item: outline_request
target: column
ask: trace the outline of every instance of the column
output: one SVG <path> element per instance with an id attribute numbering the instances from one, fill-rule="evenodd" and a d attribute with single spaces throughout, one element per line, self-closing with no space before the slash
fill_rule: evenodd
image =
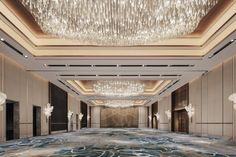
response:
<path id="1" fill-rule="evenodd" d="M 147 117 L 148 119 L 147 111 L 147 107 L 141 106 L 143 107 L 139 107 L 139 116 L 138 127 L 141 128 L 147 128 L 147 124 L 148 120 Z"/>
<path id="2" fill-rule="evenodd" d="M 100 121 L 101 107 L 99 106 L 92 106 L 91 109 L 91 128 L 100 128 Z"/>

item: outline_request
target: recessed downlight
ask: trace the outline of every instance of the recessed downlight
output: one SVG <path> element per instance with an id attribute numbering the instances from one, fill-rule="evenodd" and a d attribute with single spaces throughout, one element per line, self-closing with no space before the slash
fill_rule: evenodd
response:
<path id="1" fill-rule="evenodd" d="M 28 58 L 28 56 L 26 55 L 23 56 L 26 58 Z"/>
<path id="2" fill-rule="evenodd" d="M 1 41 L 4 41 L 4 38 L 0 38 Z"/>

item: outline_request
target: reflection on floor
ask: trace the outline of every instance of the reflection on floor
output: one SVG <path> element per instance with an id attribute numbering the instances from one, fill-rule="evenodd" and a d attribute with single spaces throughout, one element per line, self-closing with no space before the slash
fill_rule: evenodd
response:
<path id="1" fill-rule="evenodd" d="M 206 156 L 212 156 L 223 157 L 227 156 L 231 157 L 236 156 L 236 144 L 222 139 L 210 137 L 200 137 L 188 135 L 163 132 L 150 129 L 83 129 L 77 132 L 41 137 L 32 138 L 19 140 L 6 143 L 0 144 L 0 155 L 5 156 L 19 157 L 38 156 L 47 156 L 51 157 L 66 156 L 72 156 L 81 157 L 87 156 L 92 157 L 129 156 L 129 157 L 134 156 L 162 156 L 160 157 L 169 156 L 193 157 Z"/>

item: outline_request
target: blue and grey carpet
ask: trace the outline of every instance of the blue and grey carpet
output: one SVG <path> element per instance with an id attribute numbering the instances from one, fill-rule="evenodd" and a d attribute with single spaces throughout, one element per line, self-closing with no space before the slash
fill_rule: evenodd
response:
<path id="1" fill-rule="evenodd" d="M 202 156 L 229 157 L 236 157 L 236 144 L 232 142 L 218 138 L 212 137 L 202 137 L 190 135 L 162 132 L 151 129 L 83 129 L 77 132 L 67 133 L 62 134 L 17 140 L 0 144 L 0 156 L 15 157 L 59 157 L 61 156 L 76 157 L 132 157 L 136 156 L 143 157 L 163 157 L 167 156 L 180 157 L 198 157 Z"/>

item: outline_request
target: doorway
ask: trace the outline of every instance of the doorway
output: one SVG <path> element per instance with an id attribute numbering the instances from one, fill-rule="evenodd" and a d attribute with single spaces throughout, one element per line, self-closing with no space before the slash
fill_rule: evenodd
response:
<path id="1" fill-rule="evenodd" d="M 33 136 L 40 136 L 41 134 L 41 107 L 37 106 L 33 106 Z"/>
<path id="2" fill-rule="evenodd" d="M 19 139 L 19 129 L 20 131 L 19 126 L 19 103 L 17 102 L 12 101 L 8 100 L 6 102 L 6 138 L 7 142 L 9 140 Z"/>
<path id="3" fill-rule="evenodd" d="M 174 125 L 173 125 L 175 133 L 176 132 L 180 132 L 187 133 L 189 132 L 189 128 L 188 124 L 189 124 L 188 120 L 188 116 L 186 110 L 182 109 L 184 110 L 174 111 Z"/>
<path id="4" fill-rule="evenodd" d="M 81 101 L 81 103 L 80 110 L 83 115 L 80 126 L 82 127 L 80 128 L 87 128 L 87 104 L 85 102 Z"/>
<path id="5" fill-rule="evenodd" d="M 79 118 L 77 113 L 76 115 L 76 130 L 80 129 L 79 128 Z"/>

